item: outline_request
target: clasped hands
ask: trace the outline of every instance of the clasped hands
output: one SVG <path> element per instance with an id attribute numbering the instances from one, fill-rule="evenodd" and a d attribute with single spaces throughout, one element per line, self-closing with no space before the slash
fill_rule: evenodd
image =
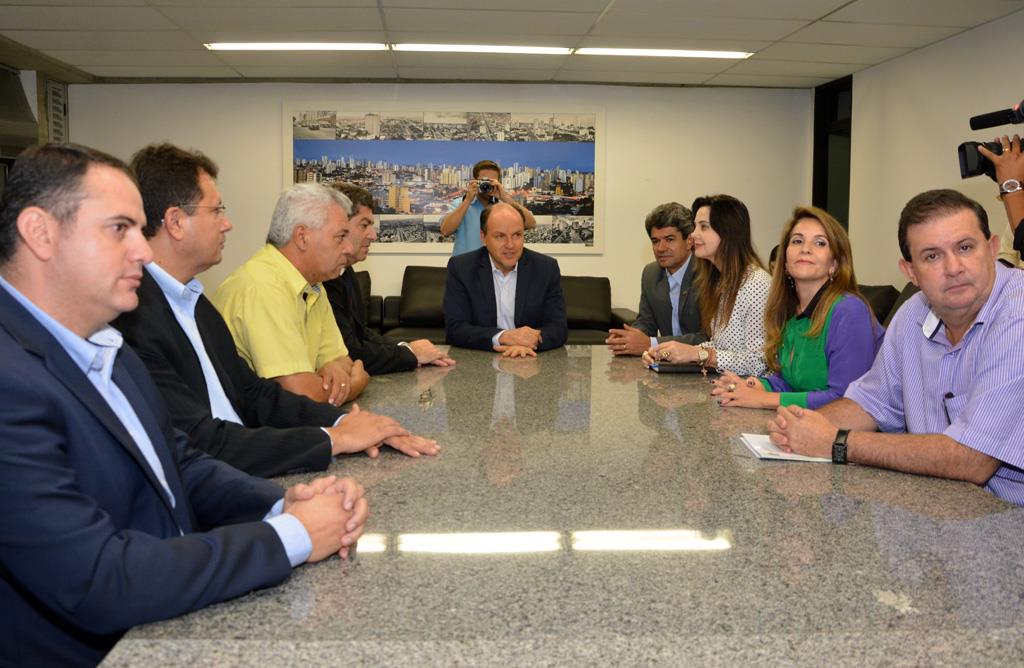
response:
<path id="1" fill-rule="evenodd" d="M 362 534 L 369 516 L 369 510 L 362 486 L 350 477 L 339 478 L 333 475 L 315 479 L 309 483 L 300 483 L 287 489 L 284 496 L 283 511 L 295 517 L 303 526 L 311 539 L 312 547 L 307 563 L 320 561 L 335 553 L 345 560 Z"/>
<path id="2" fill-rule="evenodd" d="M 773 419 L 768 422 L 769 439 L 781 450 L 807 456 L 820 457 L 831 457 L 831 445 L 835 438 L 838 427 L 819 412 L 797 406 L 779 406 Z"/>
<path id="3" fill-rule="evenodd" d="M 503 357 L 536 357 L 536 350 L 542 341 L 541 331 L 527 326 L 523 326 L 513 329 L 503 331 L 499 339 L 499 344 L 494 346 L 495 352 L 501 352 Z"/>
<path id="4" fill-rule="evenodd" d="M 644 331 L 625 323 L 622 329 L 614 328 L 609 330 L 609 335 L 605 341 L 614 356 L 630 355 L 635 356 L 640 356 L 650 348 L 651 337 L 647 335 Z"/>
<path id="5" fill-rule="evenodd" d="M 323 365 L 316 373 L 322 378 L 322 388 L 327 394 L 327 402 L 335 406 L 339 406 L 349 399 L 357 397 L 369 380 L 369 376 L 365 370 L 361 360 L 357 360 L 348 365 L 340 358 Z"/>
<path id="6" fill-rule="evenodd" d="M 712 381 L 711 395 L 717 398 L 719 405 L 727 406 L 751 407 L 755 408 L 770 407 L 766 401 L 768 393 L 758 378 L 754 376 L 743 378 L 733 372 L 727 371 L 718 378 Z"/>
<path id="7" fill-rule="evenodd" d="M 642 355 L 642 360 L 645 366 L 650 367 L 655 364 L 664 363 L 680 364 L 687 363 L 695 363 L 699 361 L 698 346 L 683 343 L 676 341 L 668 341 L 645 350 Z"/>

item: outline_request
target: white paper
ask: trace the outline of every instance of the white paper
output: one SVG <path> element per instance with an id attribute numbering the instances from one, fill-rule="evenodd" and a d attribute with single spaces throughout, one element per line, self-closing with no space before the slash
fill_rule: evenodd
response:
<path id="1" fill-rule="evenodd" d="M 781 450 L 774 444 L 770 440 L 769 435 L 744 433 L 740 435 L 742 441 L 755 456 L 761 459 L 772 459 L 796 461 L 817 462 L 831 462 L 831 458 L 805 456 L 793 453 L 788 453 Z"/>

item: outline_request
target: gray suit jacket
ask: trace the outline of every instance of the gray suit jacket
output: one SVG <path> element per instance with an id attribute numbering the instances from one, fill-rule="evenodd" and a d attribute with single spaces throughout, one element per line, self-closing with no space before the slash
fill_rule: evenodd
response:
<path id="1" fill-rule="evenodd" d="M 679 294 L 679 323 L 682 336 L 672 336 L 672 306 L 670 301 L 668 280 L 665 271 L 655 262 L 646 265 L 642 274 L 639 314 L 634 326 L 642 330 L 650 336 L 657 336 L 658 342 L 677 341 L 694 345 L 708 339 L 700 329 L 700 315 L 697 302 L 697 295 L 693 285 L 695 260 L 692 256 L 684 274 Z"/>

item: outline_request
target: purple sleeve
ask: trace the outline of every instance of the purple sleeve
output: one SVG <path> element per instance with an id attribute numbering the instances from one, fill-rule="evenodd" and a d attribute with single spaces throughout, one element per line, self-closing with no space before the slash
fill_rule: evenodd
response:
<path id="1" fill-rule="evenodd" d="M 842 397 L 850 383 L 862 376 L 870 369 L 882 340 L 884 328 L 873 319 L 869 308 L 864 301 L 853 295 L 845 295 L 834 307 L 828 330 L 826 334 L 825 353 L 828 366 L 828 390 L 807 392 L 807 407 L 815 409 Z"/>
<path id="2" fill-rule="evenodd" d="M 762 378 L 762 385 L 766 385 L 765 389 L 770 392 L 790 392 L 794 389 L 785 381 L 780 372 L 776 372 L 769 376 Z"/>

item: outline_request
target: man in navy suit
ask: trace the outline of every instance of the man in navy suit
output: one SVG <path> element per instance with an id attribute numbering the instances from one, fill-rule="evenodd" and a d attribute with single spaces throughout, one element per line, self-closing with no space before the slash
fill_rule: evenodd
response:
<path id="1" fill-rule="evenodd" d="M 452 257 L 448 264 L 448 275 L 443 303 L 447 341 L 453 345 L 501 352 L 506 356 L 535 356 L 536 352 L 563 346 L 567 337 L 566 311 L 558 263 L 552 258 L 523 248 L 524 220 L 520 210 L 500 202 L 485 210 L 480 217 L 483 248 Z"/>
<path id="2" fill-rule="evenodd" d="M 189 447 L 184 435 L 174 429 L 158 391 L 141 361 L 108 323 L 137 305 L 136 291 L 152 253 L 141 232 L 145 216 L 131 170 L 118 159 L 85 147 L 50 145 L 29 149 L 15 162 L 0 205 L 0 449 L 0 665 L 95 665 L 128 627 L 177 615 L 283 581 L 297 564 L 347 552 L 362 531 L 368 511 L 361 487 L 350 479 L 323 478 L 285 490 L 268 481 L 252 478 Z"/>

